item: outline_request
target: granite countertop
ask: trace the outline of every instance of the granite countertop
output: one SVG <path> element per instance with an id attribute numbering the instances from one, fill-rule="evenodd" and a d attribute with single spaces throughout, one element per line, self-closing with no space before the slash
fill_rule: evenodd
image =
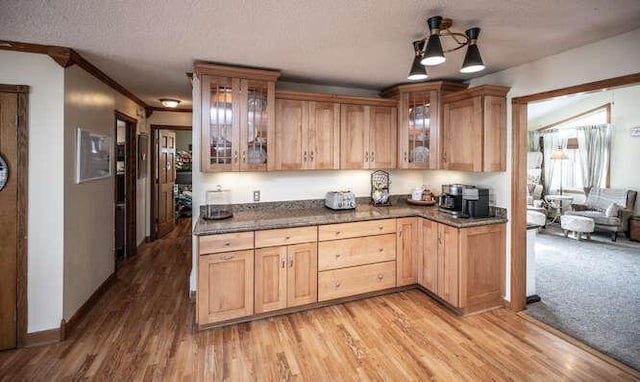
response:
<path id="1" fill-rule="evenodd" d="M 333 211 L 323 206 L 322 201 L 285 202 L 263 203 L 248 205 L 234 206 L 234 216 L 228 219 L 220 220 L 208 220 L 199 218 L 193 231 L 193 235 L 207 235 L 259 230 L 354 222 L 391 218 L 414 217 L 421 217 L 451 226 L 461 228 L 503 223 L 507 222 L 506 215 L 506 210 L 499 208 L 491 208 L 497 216 L 486 218 L 454 218 L 447 213 L 439 212 L 437 206 L 419 206 L 408 204 L 403 198 L 395 200 L 392 206 L 371 206 L 359 200 L 357 208 L 352 210 Z"/>

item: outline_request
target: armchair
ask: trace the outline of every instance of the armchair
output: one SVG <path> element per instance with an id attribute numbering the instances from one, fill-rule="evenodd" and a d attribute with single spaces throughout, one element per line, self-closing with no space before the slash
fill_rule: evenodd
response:
<path id="1" fill-rule="evenodd" d="M 602 230 L 611 232 L 612 241 L 616 241 L 618 232 L 627 232 L 629 218 L 633 216 L 637 195 L 636 191 L 620 189 L 592 188 L 587 197 L 584 204 L 572 204 L 573 211 L 566 212 L 567 215 L 574 215 L 593 218 L 596 230 Z"/>

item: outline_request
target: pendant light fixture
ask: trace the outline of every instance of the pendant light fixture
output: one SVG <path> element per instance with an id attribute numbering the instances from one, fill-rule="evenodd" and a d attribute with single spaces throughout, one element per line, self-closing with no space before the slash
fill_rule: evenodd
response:
<path id="1" fill-rule="evenodd" d="M 426 70 L 426 67 L 421 64 L 421 61 L 423 57 L 424 41 L 425 40 L 413 41 L 413 45 L 415 56 L 408 77 L 409 80 L 422 80 L 427 78 L 428 74 Z"/>
<path id="2" fill-rule="evenodd" d="M 417 64 L 418 60 L 422 66 L 433 66 L 441 64 L 446 61 L 445 53 L 451 52 L 467 46 L 467 49 L 460 73 L 473 73 L 481 71 L 485 69 L 477 44 L 477 40 L 480 32 L 480 28 L 474 27 L 469 29 L 464 33 L 455 32 L 450 30 L 452 23 L 451 19 L 438 16 L 428 18 L 427 23 L 429 30 L 429 36 L 417 41 L 413 41 L 413 45 L 415 54 L 414 61 L 408 76 L 408 80 L 422 80 L 427 78 L 426 69 L 420 69 Z M 450 37 L 454 44 L 454 47 L 446 50 L 443 49 L 441 37 Z"/>

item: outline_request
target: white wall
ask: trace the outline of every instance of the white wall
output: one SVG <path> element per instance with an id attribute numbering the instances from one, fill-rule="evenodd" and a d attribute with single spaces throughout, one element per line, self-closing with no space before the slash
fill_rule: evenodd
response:
<path id="1" fill-rule="evenodd" d="M 508 131 L 507 138 L 507 158 L 511 158 L 512 154 L 511 146 L 512 136 L 511 98 L 557 89 L 640 72 L 640 51 L 638 43 L 640 39 L 640 28 L 630 32 L 564 52 L 512 68 L 475 79 L 471 81 L 471 87 L 486 84 L 509 86 L 511 90 L 508 95 L 507 120 Z M 507 172 L 495 178 L 496 191 L 501 199 L 509 206 L 510 202 L 511 181 L 510 177 L 512 161 L 507 161 Z M 510 247 L 511 225 L 507 226 L 507 299 L 510 299 L 510 270 L 511 258 Z"/>
<path id="2" fill-rule="evenodd" d="M 62 318 L 63 283 L 63 194 L 64 190 L 63 175 L 64 142 L 63 133 L 64 83 L 64 70 L 48 56 L 0 50 L 0 84 L 30 85 L 28 119 L 29 141 L 28 200 L 28 260 L 27 291 L 28 306 L 27 329 L 29 333 L 58 327 Z"/>
<path id="3" fill-rule="evenodd" d="M 114 111 L 117 110 L 133 118 L 137 118 L 138 106 L 79 67 L 75 65 L 65 69 L 64 122 L 65 153 L 64 158 L 65 203 L 64 226 L 64 284 L 63 317 L 68 320 L 88 299 L 95 291 L 114 271 L 114 177 L 76 184 L 75 179 L 76 157 L 76 127 L 86 128 L 94 132 L 111 136 L 114 143 L 116 136 Z M 137 244 L 144 237 L 145 221 L 137 221 Z M 144 187 L 137 199 L 143 203 L 137 209 L 144 211 Z M 145 126 L 145 120 L 139 120 L 138 126 Z"/>

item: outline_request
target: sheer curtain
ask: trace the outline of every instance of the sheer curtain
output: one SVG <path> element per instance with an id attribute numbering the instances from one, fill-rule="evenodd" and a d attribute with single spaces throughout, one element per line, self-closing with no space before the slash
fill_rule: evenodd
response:
<path id="1" fill-rule="evenodd" d="M 585 195 L 587 195 L 592 187 L 600 187 L 608 171 L 610 158 L 612 125 L 608 124 L 603 124 L 599 125 L 585 126 L 576 128 L 579 150 L 582 161 L 582 178 Z"/>
<path id="2" fill-rule="evenodd" d="M 538 131 L 529 131 L 528 134 L 528 151 L 531 152 L 536 152 L 540 151 L 540 141 L 541 133 Z"/>

